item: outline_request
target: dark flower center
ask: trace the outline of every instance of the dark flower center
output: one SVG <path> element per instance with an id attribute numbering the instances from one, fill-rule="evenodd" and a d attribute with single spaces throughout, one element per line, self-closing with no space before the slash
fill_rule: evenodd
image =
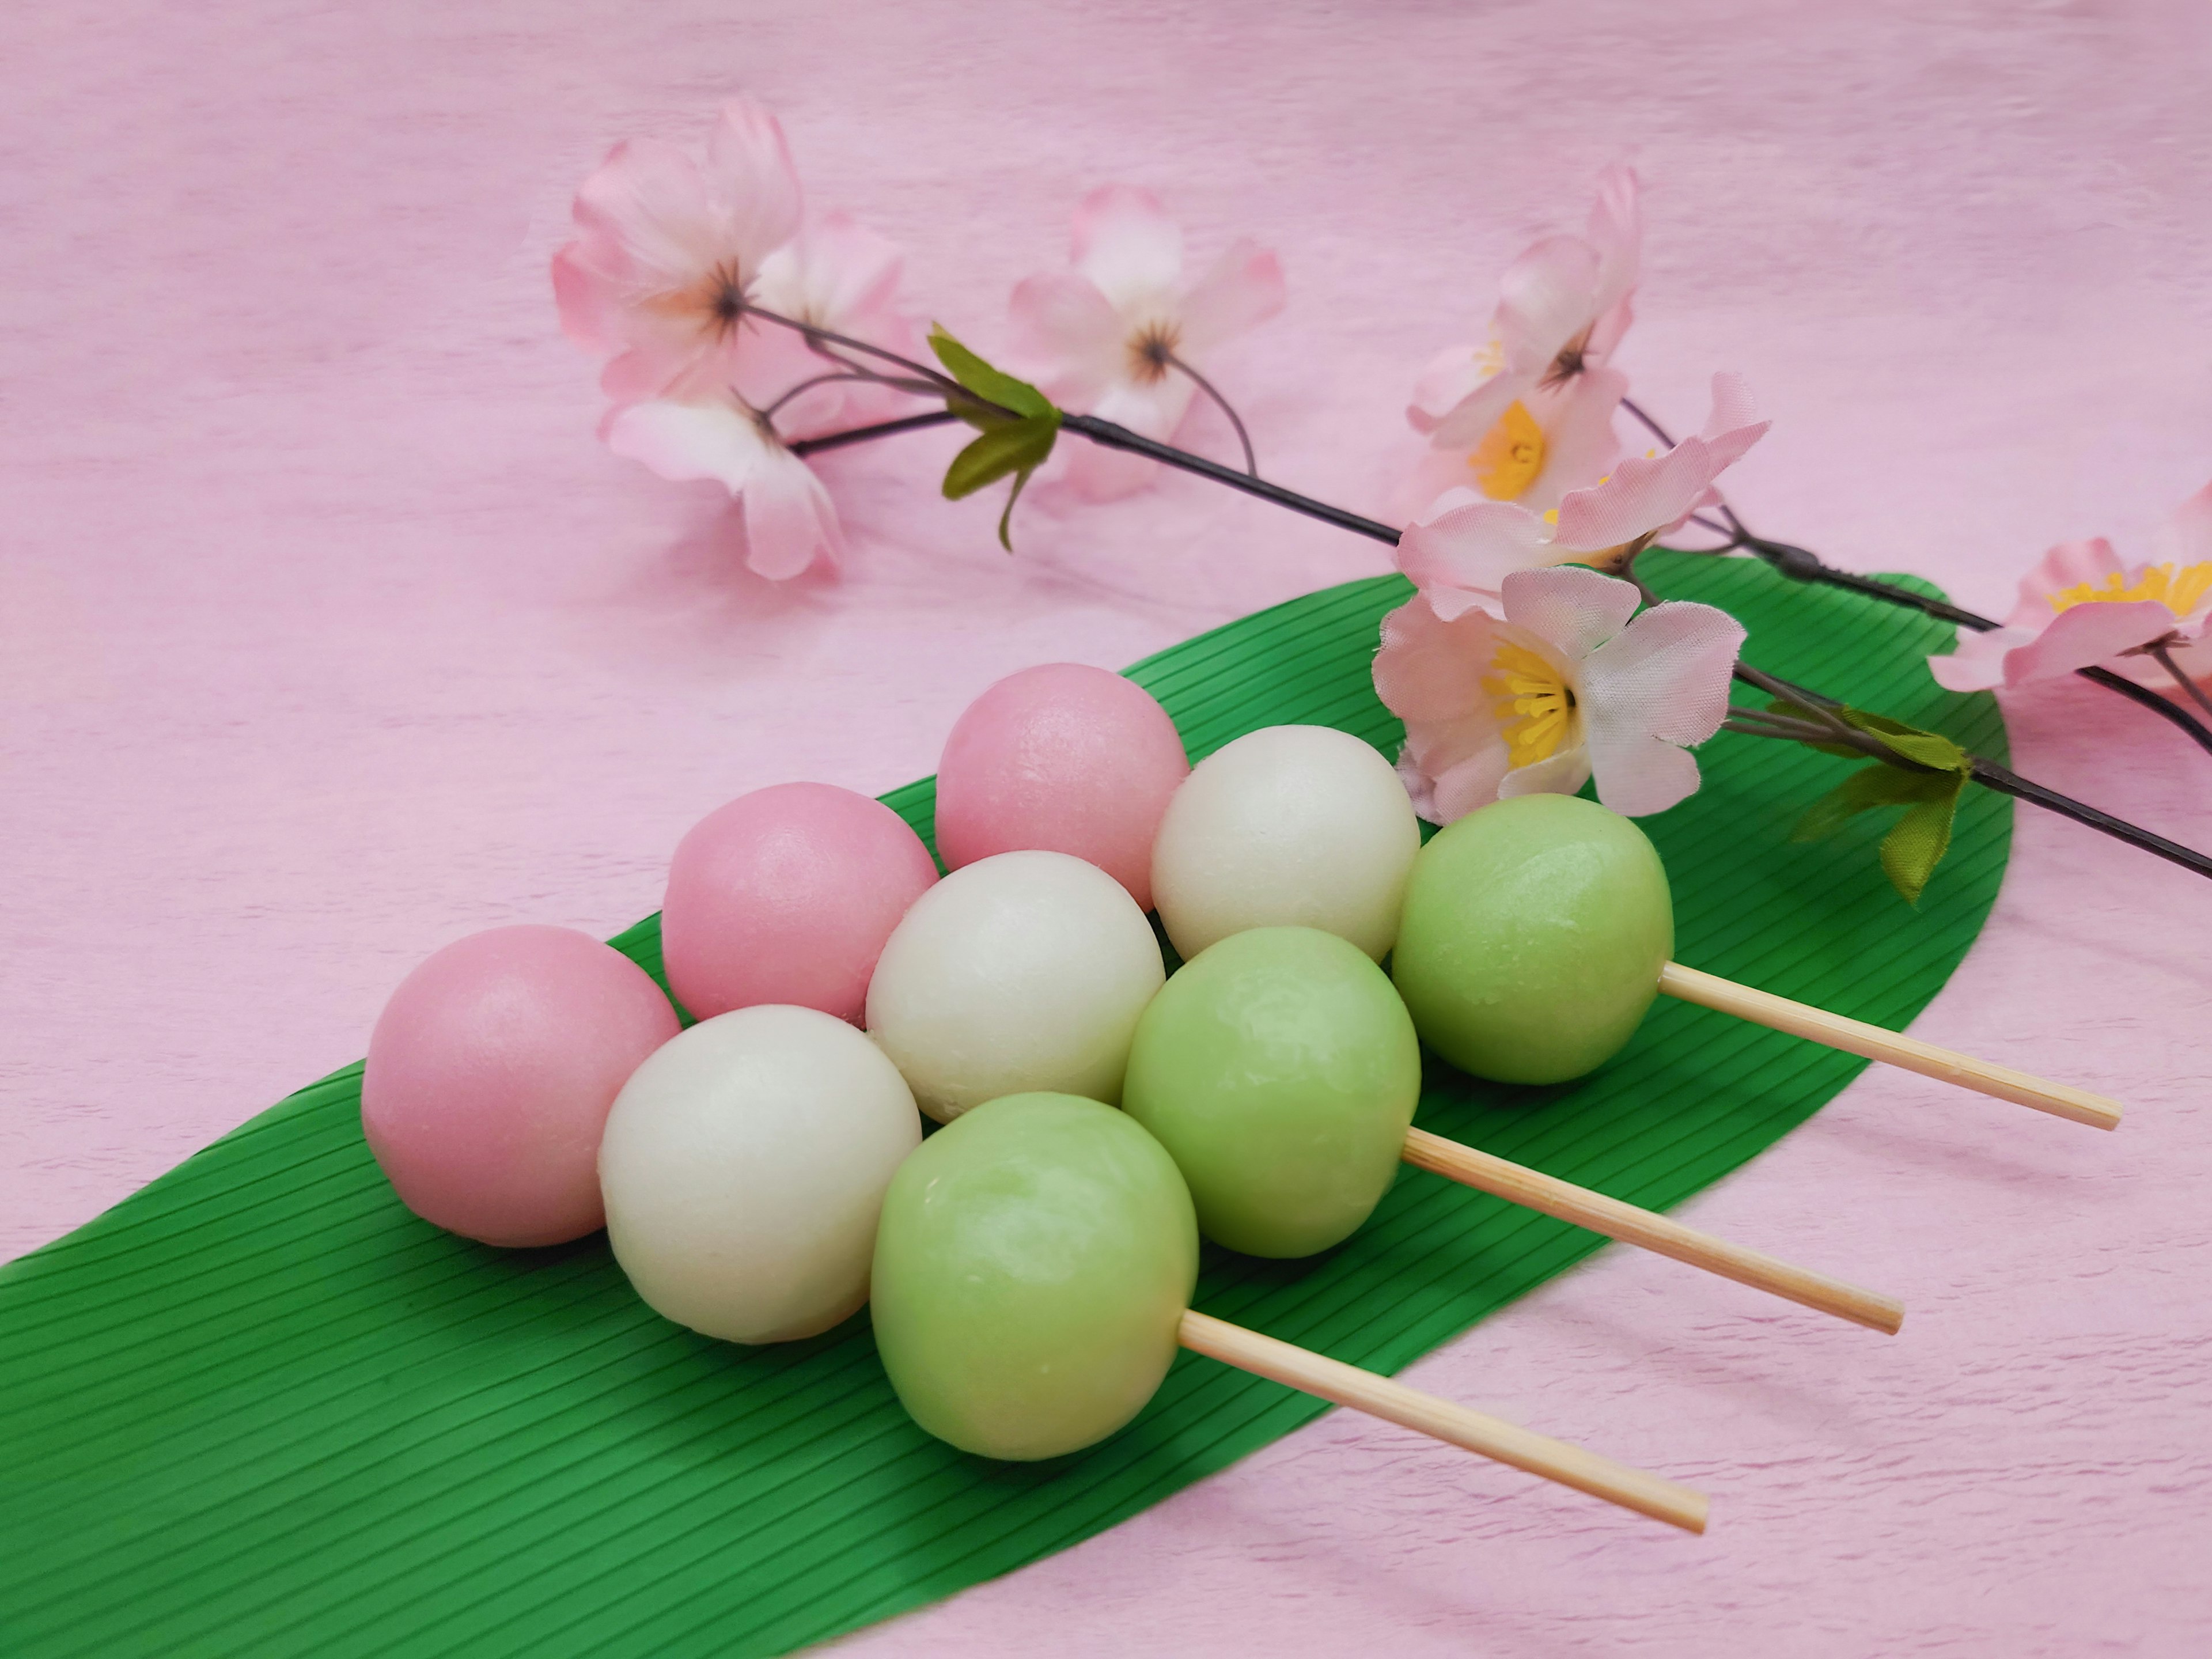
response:
<path id="1" fill-rule="evenodd" d="M 1140 384 L 1153 384 L 1164 378 L 1174 362 L 1174 350 L 1179 338 L 1179 329 L 1171 322 L 1158 321 L 1147 324 L 1129 341 L 1128 349 L 1131 362 L 1131 379 Z"/>

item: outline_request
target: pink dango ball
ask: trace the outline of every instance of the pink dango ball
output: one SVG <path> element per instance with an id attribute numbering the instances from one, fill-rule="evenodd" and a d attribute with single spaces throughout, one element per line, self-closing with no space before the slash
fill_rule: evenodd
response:
<path id="1" fill-rule="evenodd" d="M 912 903 L 937 880 L 937 868 L 922 841 L 890 807 L 850 790 L 817 783 L 790 783 L 748 793 L 708 815 L 684 836 L 672 860 L 661 921 L 665 966 L 672 991 L 699 1020 L 741 1008 L 775 1003 L 807 1007 L 857 1024 L 862 1016 L 870 977 L 886 940 Z"/>
<path id="2" fill-rule="evenodd" d="M 1091 666 L 1062 663 L 1025 669 L 992 685 L 959 717 L 945 747 L 937 779 L 937 845 L 950 870 L 1009 851 L 1041 850 L 1067 854 L 1096 865 L 1121 882 L 1142 909 L 1151 909 L 1152 842 L 1170 798 L 1191 768 L 1170 716 L 1146 690 L 1120 675 Z"/>
<path id="3" fill-rule="evenodd" d="M 680 1030 L 677 1013 L 653 980 L 623 954 L 585 933 L 563 927 L 522 925 L 489 930 L 445 946 L 410 973 L 388 1000 L 371 1037 L 362 1089 L 362 1127 L 370 1149 L 406 1206 L 436 1225 L 489 1244 L 514 1247 L 550 1245 L 590 1234 L 605 1223 L 596 1158 L 610 1108 L 634 1070 Z"/>

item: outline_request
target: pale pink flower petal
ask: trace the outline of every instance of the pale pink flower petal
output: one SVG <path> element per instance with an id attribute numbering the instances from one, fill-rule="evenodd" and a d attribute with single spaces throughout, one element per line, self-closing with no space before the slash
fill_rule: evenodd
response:
<path id="1" fill-rule="evenodd" d="M 774 116 L 748 100 L 732 100 L 724 105 L 708 137 L 707 175 L 727 233 L 727 245 L 748 269 L 757 269 L 762 258 L 799 231 L 801 210 L 800 186 L 782 130 Z"/>
<path id="2" fill-rule="evenodd" d="M 1406 752 L 1402 752 L 1395 769 L 1419 817 L 1428 823 L 1443 823 L 1436 805 L 1434 786 L 1426 772 Z"/>
<path id="3" fill-rule="evenodd" d="M 1279 313 L 1286 303 L 1286 288 L 1278 255 L 1248 240 L 1239 239 L 1194 286 L 1182 301 L 1180 351 L 1200 354 Z"/>
<path id="4" fill-rule="evenodd" d="M 681 149 L 648 139 L 619 143 L 580 188 L 573 209 L 580 236 L 556 255 L 551 276 L 565 331 L 587 349 L 613 356 L 602 384 L 617 403 L 672 397 L 691 402 L 728 380 L 726 358 L 736 344 L 729 301 L 749 291 L 764 259 L 798 229 L 799 189 L 780 128 L 770 115 L 738 101 L 723 109 L 713 130 L 703 168 Z"/>
<path id="5" fill-rule="evenodd" d="M 763 309 L 912 356 L 918 349 L 917 331 L 898 301 L 904 257 L 897 246 L 842 213 L 831 213 L 811 223 L 762 261 L 753 298 Z M 797 331 L 756 320 L 748 323 L 732 353 L 726 378 L 746 400 L 762 408 L 771 405 L 793 387 L 833 370 Z M 833 382 L 812 387 L 778 410 L 776 425 L 786 438 L 803 437 L 913 410 L 913 402 L 895 391 L 866 384 Z"/>
<path id="6" fill-rule="evenodd" d="M 1509 752 L 1492 710 L 1492 693 L 1483 684 L 1504 625 L 1480 611 L 1445 623 L 1417 597 L 1386 616 L 1372 672 L 1379 696 L 1407 723 L 1407 733 L 1397 768 L 1419 813 L 1437 823 L 1448 822 L 1493 799 L 1510 766 Z"/>
<path id="7" fill-rule="evenodd" d="M 1535 793 L 1576 793 L 1592 775 L 1591 757 L 1588 747 L 1578 745 L 1525 766 L 1508 770 L 1495 786 L 1494 799 L 1500 799 Z M 1438 790 L 1439 799 L 1458 792 Z"/>
<path id="8" fill-rule="evenodd" d="M 2039 632 L 2059 613 L 2050 602 L 2054 594 L 2084 585 L 2100 586 L 2113 578 L 2124 576 L 2125 568 L 2110 541 L 2101 538 L 2057 543 L 2021 579 L 2008 626 L 2031 633 Z"/>
<path id="9" fill-rule="evenodd" d="M 1534 389 L 1522 401 L 1543 433 L 1546 450 L 1540 471 L 1515 499 L 1516 504 L 1539 514 L 1560 506 L 1568 494 L 1598 483 L 1619 461 L 1621 447 L 1614 425 L 1614 416 L 1629 387 L 1626 377 L 1613 368 L 1593 368 L 1550 386 Z"/>
<path id="10" fill-rule="evenodd" d="M 604 163 L 580 185 L 572 210 L 583 235 L 580 250 L 585 262 L 596 274 L 641 294 L 687 286 L 720 251 L 708 192 L 694 158 L 675 145 L 647 138 L 626 140 L 615 145 Z"/>
<path id="11" fill-rule="evenodd" d="M 583 240 L 559 249 L 551 264 L 551 273 L 558 316 L 563 331 L 578 347 L 604 355 L 622 349 L 622 284 L 594 262 L 595 249 Z"/>
<path id="12" fill-rule="evenodd" d="M 1765 432 L 1770 423 L 1759 418 L 1741 377 L 1723 373 L 1713 376 L 1713 410 L 1703 431 L 1654 458 L 1635 457 L 1621 462 L 1605 483 L 1569 493 L 1560 502 L 1555 539 L 1561 547 L 1594 552 L 1626 545 L 1678 527 L 1706 497 L 1716 478 Z"/>
<path id="13" fill-rule="evenodd" d="M 1632 296 L 1639 277 L 1642 233 L 1638 179 L 1632 167 L 1617 162 L 1601 173 L 1598 196 L 1592 209 L 1585 236 L 1600 257 L 1593 302 L 1595 317 L 1585 349 L 1592 358 L 1601 360 L 1610 355 L 1632 320 Z"/>
<path id="14" fill-rule="evenodd" d="M 1407 495 L 1415 516 L 1424 516 L 1430 503 L 1446 489 L 1471 484 L 1476 475 L 1473 467 L 1486 436 L 1516 401 L 1543 436 L 1544 451 L 1540 467 L 1511 499 L 1515 504 L 1538 514 L 1556 507 L 1567 492 L 1597 483 L 1618 459 L 1621 447 L 1613 422 L 1627 388 L 1627 379 L 1614 369 L 1600 368 L 1547 383 L 1526 383 L 1499 374 L 1460 401 L 1449 416 L 1450 431 L 1474 434 L 1464 445 L 1446 448 L 1434 438 L 1430 453 L 1416 462 Z M 1440 398 L 1452 384 L 1440 359 L 1432 386 L 1417 389 L 1417 399 L 1432 391 Z M 1417 408 L 1408 410 L 1409 421 L 1419 428 L 1442 432 L 1443 428 L 1425 425 Z"/>
<path id="15" fill-rule="evenodd" d="M 748 566 L 763 576 L 779 580 L 798 576 L 818 558 L 833 563 L 842 553 L 842 533 L 826 489 L 804 461 L 779 447 L 762 459 L 742 497 L 746 531 Z"/>
<path id="16" fill-rule="evenodd" d="M 1585 569 L 1559 568 L 1513 574 L 1503 584 L 1504 619 L 1473 609 L 1444 621 L 1418 597 L 1386 617 L 1372 674 L 1378 696 L 1407 725 L 1399 770 L 1418 809 L 1445 823 L 1493 799 L 1539 792 L 1571 793 L 1595 777 L 1601 802 L 1635 816 L 1666 810 L 1697 787 L 1698 772 L 1684 746 L 1710 738 L 1726 715 L 1728 687 L 1745 630 L 1727 614 L 1701 604 L 1667 603 L 1636 615 L 1638 595 L 1631 584 Z"/>
<path id="17" fill-rule="evenodd" d="M 614 454 L 638 461 L 663 478 L 677 483 L 710 479 L 721 483 L 734 496 L 744 489 L 768 447 L 753 417 L 727 404 L 688 404 L 656 400 L 611 411 L 602 435 Z"/>
<path id="18" fill-rule="evenodd" d="M 1460 619 L 1444 620 L 1416 598 L 1387 614 L 1382 626 L 1382 647 L 1374 662 L 1373 674 L 1377 691 L 1384 703 L 1410 726 L 1452 721 L 1486 696 L 1480 683 L 1486 672 L 1496 621 L 1480 611 Z"/>
<path id="19" fill-rule="evenodd" d="M 1191 406 L 1196 385 L 1167 362 L 1170 354 L 1182 362 L 1281 308 L 1282 277 L 1275 256 L 1248 242 L 1237 243 L 1194 286 L 1183 280 L 1182 231 L 1148 191 L 1112 185 L 1086 196 L 1075 215 L 1072 270 L 1034 275 L 1016 287 L 1012 302 L 1019 367 L 1056 403 L 1071 410 L 1115 422 L 1156 440 L 1170 441 Z M 1049 468 L 1051 482 L 1095 499 L 1126 495 L 1153 480 L 1159 466 L 1140 457 L 1080 443 L 1061 446 Z"/>
<path id="20" fill-rule="evenodd" d="M 1711 739 L 1728 713 L 1728 686 L 1746 631 L 1735 619 L 1716 608 L 1690 602 L 1668 602 L 1641 613 L 1619 636 L 1595 650 L 1583 663 L 1580 683 L 1589 757 L 1602 805 L 1627 816 L 1644 816 L 1663 811 L 1697 790 L 1699 774 L 1685 746 Z"/>
<path id="21" fill-rule="evenodd" d="M 1424 407 L 1420 418 L 1415 418 L 1415 408 L 1409 406 L 1408 417 L 1417 428 L 1429 431 L 1433 447 L 1465 451 L 1474 447 L 1516 400 L 1534 392 L 1539 377 L 1500 372 L 1489 376 L 1454 406 L 1431 416 Z M 1417 398 L 1423 395 L 1417 386 Z"/>
<path id="22" fill-rule="evenodd" d="M 1960 642 L 1954 654 L 1929 658 L 1930 671 L 1939 684 L 1956 692 L 1988 690 L 2063 674 L 2098 664 L 2172 631 L 2176 617 L 2155 600 L 2081 603 L 2055 615 L 2039 631 L 2012 627 L 1976 634 L 1962 629 Z"/>
<path id="23" fill-rule="evenodd" d="M 1937 683 L 1958 691 L 1988 690 L 2099 665 L 2142 684 L 2164 690 L 2172 686 L 2164 665 L 2135 648 L 2164 639 L 2177 669 L 2194 680 L 2212 673 L 2212 650 L 2203 643 L 2212 627 L 2212 484 L 2178 506 L 2155 538 L 2156 558 L 2138 565 L 2125 565 L 2110 542 L 2101 538 L 2062 543 L 2052 547 L 2023 578 L 2006 628 L 1980 632 L 1960 628 L 1955 652 L 1928 659 Z"/>
<path id="24" fill-rule="evenodd" d="M 1601 262 L 1597 251 L 1580 237 L 1554 236 L 1540 240 L 1513 262 L 1503 278 L 1495 330 L 1504 353 L 1504 373 L 1535 378 L 1549 372 L 1561 351 L 1589 328 L 1595 316 L 1594 301 Z"/>
<path id="25" fill-rule="evenodd" d="M 1510 768 L 1508 750 L 1503 740 L 1495 740 L 1486 752 L 1438 771 L 1428 797 L 1437 816 L 1431 821 L 1446 824 L 1500 798 Z"/>
<path id="26" fill-rule="evenodd" d="M 1506 577 L 1499 587 L 1505 620 L 1539 635 L 1572 661 L 1584 659 L 1621 632 L 1636 612 L 1641 596 L 1632 584 L 1584 568 L 1564 565 L 1520 572 Z"/>
<path id="27" fill-rule="evenodd" d="M 1407 412 L 1407 422 L 1418 431 L 1432 434 L 1447 417 L 1454 422 L 1454 432 L 1472 431 L 1474 443 L 1501 416 L 1523 388 L 1520 380 L 1497 373 L 1487 353 L 1471 347 L 1452 347 L 1438 354 L 1420 374 Z"/>
<path id="28" fill-rule="evenodd" d="M 1442 448 L 1473 448 L 1517 398 L 1525 400 L 1541 387 L 1603 366 L 1629 326 L 1640 259 L 1641 226 L 1636 175 L 1618 164 L 1602 173 L 1585 236 L 1553 235 L 1540 240 L 1514 261 L 1503 277 L 1486 350 L 1457 349 L 1443 354 L 1424 371 L 1407 412 L 1409 422 Z"/>
<path id="29" fill-rule="evenodd" d="M 2156 550 L 2159 558 L 2185 565 L 2212 562 L 2212 484 L 2209 484 L 2178 506 L 2162 531 Z"/>
<path id="30" fill-rule="evenodd" d="M 798 574 L 820 556 L 834 558 L 842 550 L 841 534 L 829 495 L 805 462 L 763 434 L 756 417 L 727 404 L 686 404 L 662 401 L 637 404 L 613 412 L 604 435 L 616 454 L 639 461 L 664 478 L 677 482 L 714 479 L 742 500 L 747 526 L 748 565 L 764 576 L 780 580 Z"/>
<path id="31" fill-rule="evenodd" d="M 1092 280 L 1073 270 L 1036 274 L 1018 283 L 1011 301 L 1018 359 L 1034 373 L 1047 393 L 1058 404 L 1085 409 L 1125 370 L 1125 331 L 1122 318 Z"/>
<path id="32" fill-rule="evenodd" d="M 1118 307 L 1174 289 L 1182 280 L 1183 250 L 1182 230 L 1152 191 L 1125 185 L 1109 185 L 1087 194 L 1076 211 L 1072 244 L 1072 262 Z"/>
<path id="33" fill-rule="evenodd" d="M 1542 520 L 1513 503 L 1488 501 L 1471 489 L 1451 489 L 1436 501 L 1425 519 L 1404 529 L 1398 544 L 1395 562 L 1442 619 L 1450 621 L 1473 607 L 1495 607 L 1502 585 L 1514 574 L 1554 562 Z"/>
<path id="34" fill-rule="evenodd" d="M 842 333 L 872 338 L 869 325 L 883 326 L 896 317 L 896 298 L 903 267 L 903 252 L 897 246 L 840 211 L 832 211 L 805 227 L 794 238 L 771 252 L 760 261 L 755 300 L 769 311 Z"/>

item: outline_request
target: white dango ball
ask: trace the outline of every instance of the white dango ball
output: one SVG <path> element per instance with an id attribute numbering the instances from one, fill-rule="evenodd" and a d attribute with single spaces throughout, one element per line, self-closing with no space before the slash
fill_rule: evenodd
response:
<path id="1" fill-rule="evenodd" d="M 946 1123 L 972 1107 L 1008 1094 L 1049 1091 L 1116 1104 L 1138 1018 L 1164 981 L 1164 961 L 1149 922 L 1121 884 L 1096 866 L 1066 854 L 1018 850 L 986 858 L 953 872 L 921 896 L 895 929 L 878 961 L 867 996 L 867 1030 L 905 1078 L 923 1112 Z"/>
<path id="2" fill-rule="evenodd" d="M 1152 890 L 1160 918 L 1176 950 L 1188 960 L 1224 937 L 1258 927 L 1305 927 L 1338 934 L 1379 962 L 1395 941 L 1407 879 L 1421 842 L 1416 814 L 1393 765 L 1370 744 L 1334 727 L 1287 725 L 1263 728 L 1236 739 L 1199 763 L 1170 801 L 1153 848 Z"/>
<path id="3" fill-rule="evenodd" d="M 750 1345 L 797 1339 L 824 1332 L 855 1312 L 866 1300 L 878 1213 L 893 1173 L 921 1139 L 921 1121 L 905 1082 L 873 1042 L 847 1022 L 811 1008 L 765 1004 L 711 1018 L 675 1037 L 644 1060 L 614 1101 L 599 1150 L 599 1174 L 612 1252 L 644 1301 L 667 1318 L 710 1336 Z"/>

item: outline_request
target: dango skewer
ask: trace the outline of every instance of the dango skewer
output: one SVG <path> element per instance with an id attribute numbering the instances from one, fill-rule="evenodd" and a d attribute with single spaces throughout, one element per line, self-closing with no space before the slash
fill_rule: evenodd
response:
<path id="1" fill-rule="evenodd" d="M 1168 936 L 1186 957 L 1241 928 L 1304 924 L 1340 934 L 1379 962 L 1387 953 L 1424 1041 L 1468 1073 L 1500 1082 L 1559 1083 L 1590 1073 L 1625 1046 L 1656 996 L 1662 994 L 2092 1127 L 2116 1127 L 2122 1109 L 2112 1101 L 1674 963 L 1671 898 L 1659 855 L 1632 823 L 1579 798 L 1538 793 L 1498 802 L 1445 827 L 1423 848 L 1413 814 L 1387 761 L 1370 746 L 1334 729 L 1288 726 L 1249 732 L 1200 762 L 1170 799 L 1155 842 L 1152 886 Z"/>
<path id="2" fill-rule="evenodd" d="M 901 1401 L 922 1428 L 962 1449 L 1004 1460 L 1034 1461 L 1079 1450 L 1120 1430 L 1152 1398 L 1179 1346 L 1698 1533 L 1705 1526 L 1707 1501 L 1692 1489 L 1189 1309 L 1199 1241 L 1192 1200 L 1173 1159 L 1132 1117 L 1092 1101 L 1043 1092 L 1000 1098 L 970 1109 L 905 1159 L 884 1196 L 873 1268 L 873 1320 L 878 1350 Z"/>
<path id="3" fill-rule="evenodd" d="M 2118 1126 L 2124 1111 L 2118 1103 L 2091 1092 L 2023 1073 L 1668 961 L 1659 969 L 1658 993 L 1850 1053 L 2088 1126 L 2110 1130 Z"/>
<path id="4" fill-rule="evenodd" d="M 1389 1186 L 1400 1162 L 1868 1328 L 1894 1334 L 1904 1320 L 1903 1304 L 1890 1297 L 1699 1232 L 1676 1221 L 1410 1125 L 1421 1088 L 1419 1047 L 1412 1021 L 1386 975 L 1353 945 L 1319 929 L 1280 927 L 1237 933 L 1203 951 L 1166 983 L 1138 1021 L 1123 1090 L 1123 1105 L 1174 1157 L 1192 1192 L 1201 1231 L 1230 1249 L 1269 1257 L 1300 1257 L 1334 1246 L 1362 1225 Z"/>
<path id="5" fill-rule="evenodd" d="M 1656 997 L 1663 994 L 2094 1127 L 2116 1127 L 2122 1109 L 2112 1101 L 1721 978 L 1674 962 L 1672 908 L 1664 868 L 1650 842 L 1632 821 L 1577 797 L 1535 794 L 1497 802 L 1446 826 L 1413 859 L 1393 958 L 1393 974 L 1425 1042 L 1464 1071 L 1498 1081 L 1540 1085 L 1564 1081 L 1594 1070 L 1625 1045 Z"/>

